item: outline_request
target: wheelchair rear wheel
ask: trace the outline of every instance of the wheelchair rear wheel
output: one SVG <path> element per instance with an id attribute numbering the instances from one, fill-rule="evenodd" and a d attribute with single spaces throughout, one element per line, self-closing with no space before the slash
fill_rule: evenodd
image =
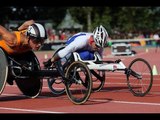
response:
<path id="1" fill-rule="evenodd" d="M 8 64 L 5 52 L 4 53 L 3 49 L 0 48 L 0 95 L 2 93 L 5 87 L 8 76 Z"/>
<path id="2" fill-rule="evenodd" d="M 97 92 L 101 90 L 103 87 L 105 83 L 105 71 L 91 70 L 90 70 L 92 74 L 92 78 L 93 84 L 92 90 L 93 92 Z"/>
<path id="3" fill-rule="evenodd" d="M 62 80 L 62 77 L 57 77 L 59 78 L 51 78 L 47 79 L 48 86 L 51 92 L 55 95 L 61 95 L 65 93 L 65 87 Z M 53 56 L 59 51 L 65 47 L 60 47 L 62 48 L 57 49 L 53 55 Z M 57 61 L 59 62 L 61 61 Z M 58 63 L 60 64 L 62 63 Z"/>
<path id="4" fill-rule="evenodd" d="M 41 92 L 43 83 L 42 79 L 39 78 L 34 76 L 29 76 L 28 78 L 20 79 L 16 79 L 15 77 L 15 81 L 18 87 L 23 94 L 30 98 L 34 98 L 38 96 Z M 16 55 L 14 58 L 16 61 L 22 64 L 27 64 L 25 65 L 31 64 L 32 70 L 40 70 L 40 65 L 38 60 L 34 53 L 31 51 L 28 52 L 22 55 Z"/>
<path id="5" fill-rule="evenodd" d="M 78 61 L 73 62 L 68 68 L 67 68 L 65 76 L 66 77 L 68 81 L 65 82 L 65 87 L 68 98 L 75 104 L 82 104 L 86 102 L 89 98 L 91 94 L 92 88 L 92 80 L 90 71 L 87 65 L 82 62 Z"/>

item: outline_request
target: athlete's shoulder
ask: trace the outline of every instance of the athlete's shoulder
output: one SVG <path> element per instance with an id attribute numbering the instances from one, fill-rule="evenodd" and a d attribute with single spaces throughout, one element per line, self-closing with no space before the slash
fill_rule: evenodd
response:
<path id="1" fill-rule="evenodd" d="M 90 36 L 94 34 L 90 32 L 89 32 L 87 33 L 86 34 L 86 35 L 90 35 Z"/>
<path id="2" fill-rule="evenodd" d="M 93 35 L 93 33 L 87 32 L 79 32 L 74 35 L 84 35 L 88 36 Z"/>

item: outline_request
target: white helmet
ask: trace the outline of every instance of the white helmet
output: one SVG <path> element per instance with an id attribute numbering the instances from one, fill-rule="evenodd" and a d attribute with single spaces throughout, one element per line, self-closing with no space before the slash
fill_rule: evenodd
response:
<path id="1" fill-rule="evenodd" d="M 35 38 L 35 40 L 39 42 L 40 41 L 48 38 L 47 37 L 47 36 L 45 28 L 40 24 L 38 23 L 34 23 L 28 27 L 27 32 L 27 36 L 34 38 Z"/>
<path id="2" fill-rule="evenodd" d="M 107 45 L 108 39 L 108 34 L 105 28 L 101 25 L 98 27 L 97 26 L 93 32 L 93 37 L 96 44 L 97 45 L 100 47 L 105 47 Z"/>

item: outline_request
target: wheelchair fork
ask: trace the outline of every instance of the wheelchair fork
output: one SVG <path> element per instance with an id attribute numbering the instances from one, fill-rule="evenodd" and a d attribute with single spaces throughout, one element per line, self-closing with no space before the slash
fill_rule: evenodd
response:
<path id="1" fill-rule="evenodd" d="M 131 69 L 127 69 L 126 67 L 125 72 L 125 73 L 127 76 L 128 77 L 131 75 L 137 78 L 138 79 L 142 79 L 142 76 Z"/>

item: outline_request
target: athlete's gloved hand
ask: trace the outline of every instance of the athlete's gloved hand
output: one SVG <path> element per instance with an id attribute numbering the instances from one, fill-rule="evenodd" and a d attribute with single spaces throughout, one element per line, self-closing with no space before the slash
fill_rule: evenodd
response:
<path id="1" fill-rule="evenodd" d="M 116 62 L 114 63 L 118 63 L 122 60 L 118 59 L 114 61 Z"/>
<path id="2" fill-rule="evenodd" d="M 51 66 L 52 65 L 51 58 L 49 59 L 45 62 L 43 62 L 45 68 L 47 68 Z"/>

